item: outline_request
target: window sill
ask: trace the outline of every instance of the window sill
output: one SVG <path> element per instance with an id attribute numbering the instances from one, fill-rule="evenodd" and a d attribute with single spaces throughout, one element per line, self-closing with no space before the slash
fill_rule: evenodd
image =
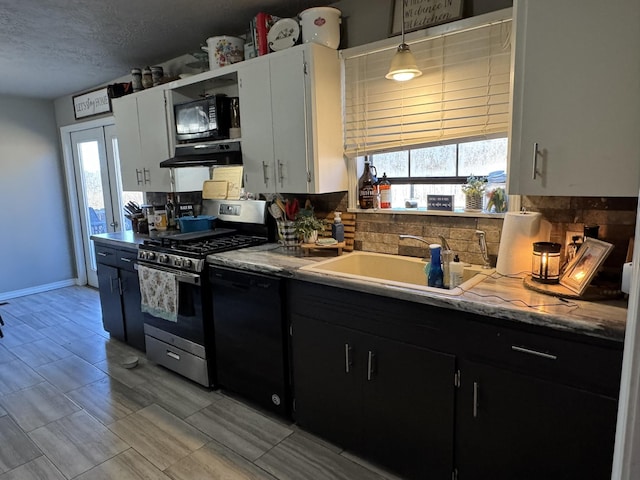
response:
<path id="1" fill-rule="evenodd" d="M 492 218 L 504 218 L 506 213 L 490 213 L 479 211 L 466 211 L 462 210 L 446 211 L 428 210 L 424 208 L 409 209 L 405 208 L 377 209 L 371 209 L 349 208 L 347 211 L 351 213 L 362 214 L 388 214 L 411 215 L 459 217 Z"/>

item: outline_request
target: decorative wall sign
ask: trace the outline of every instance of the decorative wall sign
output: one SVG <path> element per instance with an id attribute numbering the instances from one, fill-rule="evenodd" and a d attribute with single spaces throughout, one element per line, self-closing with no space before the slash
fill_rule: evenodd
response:
<path id="1" fill-rule="evenodd" d="M 112 111 L 110 98 L 108 94 L 108 87 L 98 89 L 78 95 L 73 96 L 74 113 L 76 121 L 78 119 L 110 112 Z"/>
<path id="2" fill-rule="evenodd" d="M 454 195 L 427 195 L 427 210 L 452 211 L 454 210 L 453 204 L 454 204 Z"/>
<path id="3" fill-rule="evenodd" d="M 405 1 L 405 32 L 414 31 L 460 19 L 462 16 L 463 0 L 394 0 L 391 31 L 391 36 L 401 33 L 402 1 Z"/>

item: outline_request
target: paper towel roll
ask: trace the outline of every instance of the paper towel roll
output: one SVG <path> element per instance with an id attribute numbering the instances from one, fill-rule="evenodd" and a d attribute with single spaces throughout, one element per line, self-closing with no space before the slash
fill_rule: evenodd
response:
<path id="1" fill-rule="evenodd" d="M 539 212 L 507 212 L 505 216 L 501 236 L 496 267 L 496 272 L 505 275 L 519 274 L 531 271 L 532 243 L 540 241 L 550 241 L 551 224 L 543 218 Z"/>

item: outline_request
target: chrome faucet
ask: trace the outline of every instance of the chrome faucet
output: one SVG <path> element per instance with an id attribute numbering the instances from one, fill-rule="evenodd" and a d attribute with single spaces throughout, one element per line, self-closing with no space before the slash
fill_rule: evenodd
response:
<path id="1" fill-rule="evenodd" d="M 476 230 L 475 233 L 478 238 L 479 245 L 480 249 L 483 259 L 483 269 L 490 269 L 491 267 L 486 242 L 486 236 L 485 232 L 480 230 Z"/>
<path id="2" fill-rule="evenodd" d="M 424 238 L 419 236 L 405 234 L 401 234 L 400 233 L 399 238 L 403 239 L 404 238 L 409 238 L 417 240 L 429 245 L 432 243 L 428 241 Z"/>
<path id="3" fill-rule="evenodd" d="M 404 234 L 400 234 L 399 237 L 400 239 L 409 238 L 422 242 L 428 245 L 432 244 L 424 238 L 419 236 Z M 429 258 L 426 254 L 423 259 L 425 261 L 429 261 Z"/>

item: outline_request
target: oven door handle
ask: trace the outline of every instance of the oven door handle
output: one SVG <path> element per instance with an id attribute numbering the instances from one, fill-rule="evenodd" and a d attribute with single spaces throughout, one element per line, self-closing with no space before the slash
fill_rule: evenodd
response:
<path id="1" fill-rule="evenodd" d="M 143 264 L 140 265 L 148 267 L 146 268 L 154 269 L 174 274 L 178 282 L 186 283 L 194 285 L 201 285 L 201 275 L 199 274 L 185 272 L 155 265 L 151 266 Z"/>

